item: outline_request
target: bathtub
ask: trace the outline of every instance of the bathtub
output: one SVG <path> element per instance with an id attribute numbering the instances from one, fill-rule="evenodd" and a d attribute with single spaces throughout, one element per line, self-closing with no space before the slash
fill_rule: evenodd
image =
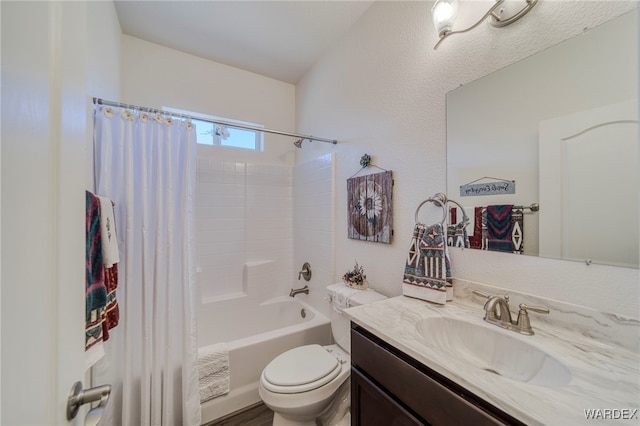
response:
<path id="1" fill-rule="evenodd" d="M 302 345 L 314 343 L 324 345 L 329 344 L 331 339 L 330 322 L 328 318 L 298 298 L 282 296 L 259 303 L 249 298 L 242 298 L 206 304 L 199 314 L 198 335 L 198 346 L 203 347 L 220 342 L 226 342 L 229 349 L 230 381 L 230 393 L 202 403 L 202 423 L 204 424 L 259 402 L 258 384 L 261 373 L 265 366 L 278 355 L 287 350 Z"/>

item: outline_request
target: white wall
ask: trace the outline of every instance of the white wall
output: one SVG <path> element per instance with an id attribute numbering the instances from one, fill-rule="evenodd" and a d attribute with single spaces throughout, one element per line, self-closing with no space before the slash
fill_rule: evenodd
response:
<path id="1" fill-rule="evenodd" d="M 636 2 L 587 1 L 569 2 L 542 1 L 522 20 L 502 30 L 483 24 L 470 33 L 451 36 L 434 52 L 436 35 L 430 21 L 430 2 L 376 2 L 358 22 L 346 37 L 323 57 L 296 86 L 296 108 L 297 130 L 302 133 L 319 134 L 340 140 L 338 145 L 311 144 L 299 153 L 299 161 L 305 161 L 328 152 L 336 152 L 335 280 L 351 267 L 355 258 L 365 269 L 371 286 L 390 296 L 401 294 L 401 280 L 417 205 L 429 195 L 446 190 L 446 120 L 445 97 L 449 91 L 557 43 L 636 7 Z M 578 263 L 466 250 L 452 252 L 453 273 L 459 278 L 575 303 L 638 318 L 639 314 L 639 288 L 640 274 L 638 270 L 593 265 L 589 267 Z M 374 164 L 394 171 L 394 241 L 390 246 L 347 239 L 346 206 L 346 181 L 359 167 L 359 159 L 365 153 L 372 155 Z M 492 2 L 463 2 L 459 8 L 460 28 L 464 26 Z"/>
<path id="2" fill-rule="evenodd" d="M 160 108 L 167 106 L 262 124 L 267 128 L 288 131 L 295 131 L 295 87 L 289 84 L 191 55 L 125 35 L 123 39 L 122 72 L 122 102 L 145 107 Z M 265 150 L 261 153 L 225 148 L 214 150 L 214 157 L 232 161 L 294 165 L 295 153 L 291 138 L 277 135 L 265 134 Z"/>
<path id="3" fill-rule="evenodd" d="M 113 100 L 120 99 L 120 78 L 122 35 L 114 4 L 107 1 L 93 1 L 87 3 L 87 42 L 90 47 L 86 54 L 87 96 Z M 88 189 L 94 188 L 93 175 L 93 126 L 88 126 L 86 172 Z M 89 107 L 89 114 L 93 114 L 93 108 Z M 92 118 L 87 122 L 92 123 Z"/>

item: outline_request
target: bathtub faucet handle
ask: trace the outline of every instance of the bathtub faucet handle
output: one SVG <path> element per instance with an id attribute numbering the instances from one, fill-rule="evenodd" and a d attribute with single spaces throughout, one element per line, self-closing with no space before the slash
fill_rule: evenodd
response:
<path id="1" fill-rule="evenodd" d="M 311 278 L 312 273 L 311 270 L 309 262 L 305 262 L 302 267 L 302 269 L 303 270 L 299 271 L 298 278 L 300 281 L 301 277 L 305 279 L 305 281 L 309 281 Z"/>

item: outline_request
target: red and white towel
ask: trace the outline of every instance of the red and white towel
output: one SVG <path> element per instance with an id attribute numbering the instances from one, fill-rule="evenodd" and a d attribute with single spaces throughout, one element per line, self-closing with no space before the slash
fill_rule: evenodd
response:
<path id="1" fill-rule="evenodd" d="M 88 369 L 104 355 L 103 342 L 109 339 L 109 330 L 115 327 L 119 321 L 119 310 L 116 295 L 116 290 L 118 283 L 118 270 L 119 254 L 117 242 L 113 204 L 108 198 L 96 196 L 87 191 L 87 242 L 92 241 L 96 244 L 87 244 L 87 276 L 87 312 L 85 330 L 85 364 Z M 96 276 L 100 277 L 100 290 L 103 296 L 99 298 L 98 304 L 89 289 L 96 287 Z"/>

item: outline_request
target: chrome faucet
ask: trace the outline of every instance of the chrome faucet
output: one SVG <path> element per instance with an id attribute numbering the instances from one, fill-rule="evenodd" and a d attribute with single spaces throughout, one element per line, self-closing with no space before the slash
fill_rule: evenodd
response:
<path id="1" fill-rule="evenodd" d="M 534 332 L 531 326 L 528 311 L 540 313 L 549 314 L 549 309 L 545 307 L 528 306 L 524 303 L 519 305 L 519 310 L 517 319 L 514 323 L 509 306 L 509 296 L 505 295 L 504 297 L 488 295 L 489 294 L 474 290 L 474 294 L 487 298 L 484 308 L 485 312 L 484 320 L 491 324 L 526 335 L 533 335 Z"/>
<path id="2" fill-rule="evenodd" d="M 309 293 L 309 289 L 308 285 L 306 285 L 302 288 L 296 289 L 291 289 L 290 293 L 289 294 L 290 297 L 294 297 L 298 294 L 303 293 L 308 295 Z"/>
<path id="3" fill-rule="evenodd" d="M 509 296 L 505 295 L 504 297 L 494 296 L 489 297 L 484 306 L 485 312 L 484 320 L 488 322 L 497 324 L 502 327 L 502 323 L 512 324 L 512 319 L 509 304 Z"/>

